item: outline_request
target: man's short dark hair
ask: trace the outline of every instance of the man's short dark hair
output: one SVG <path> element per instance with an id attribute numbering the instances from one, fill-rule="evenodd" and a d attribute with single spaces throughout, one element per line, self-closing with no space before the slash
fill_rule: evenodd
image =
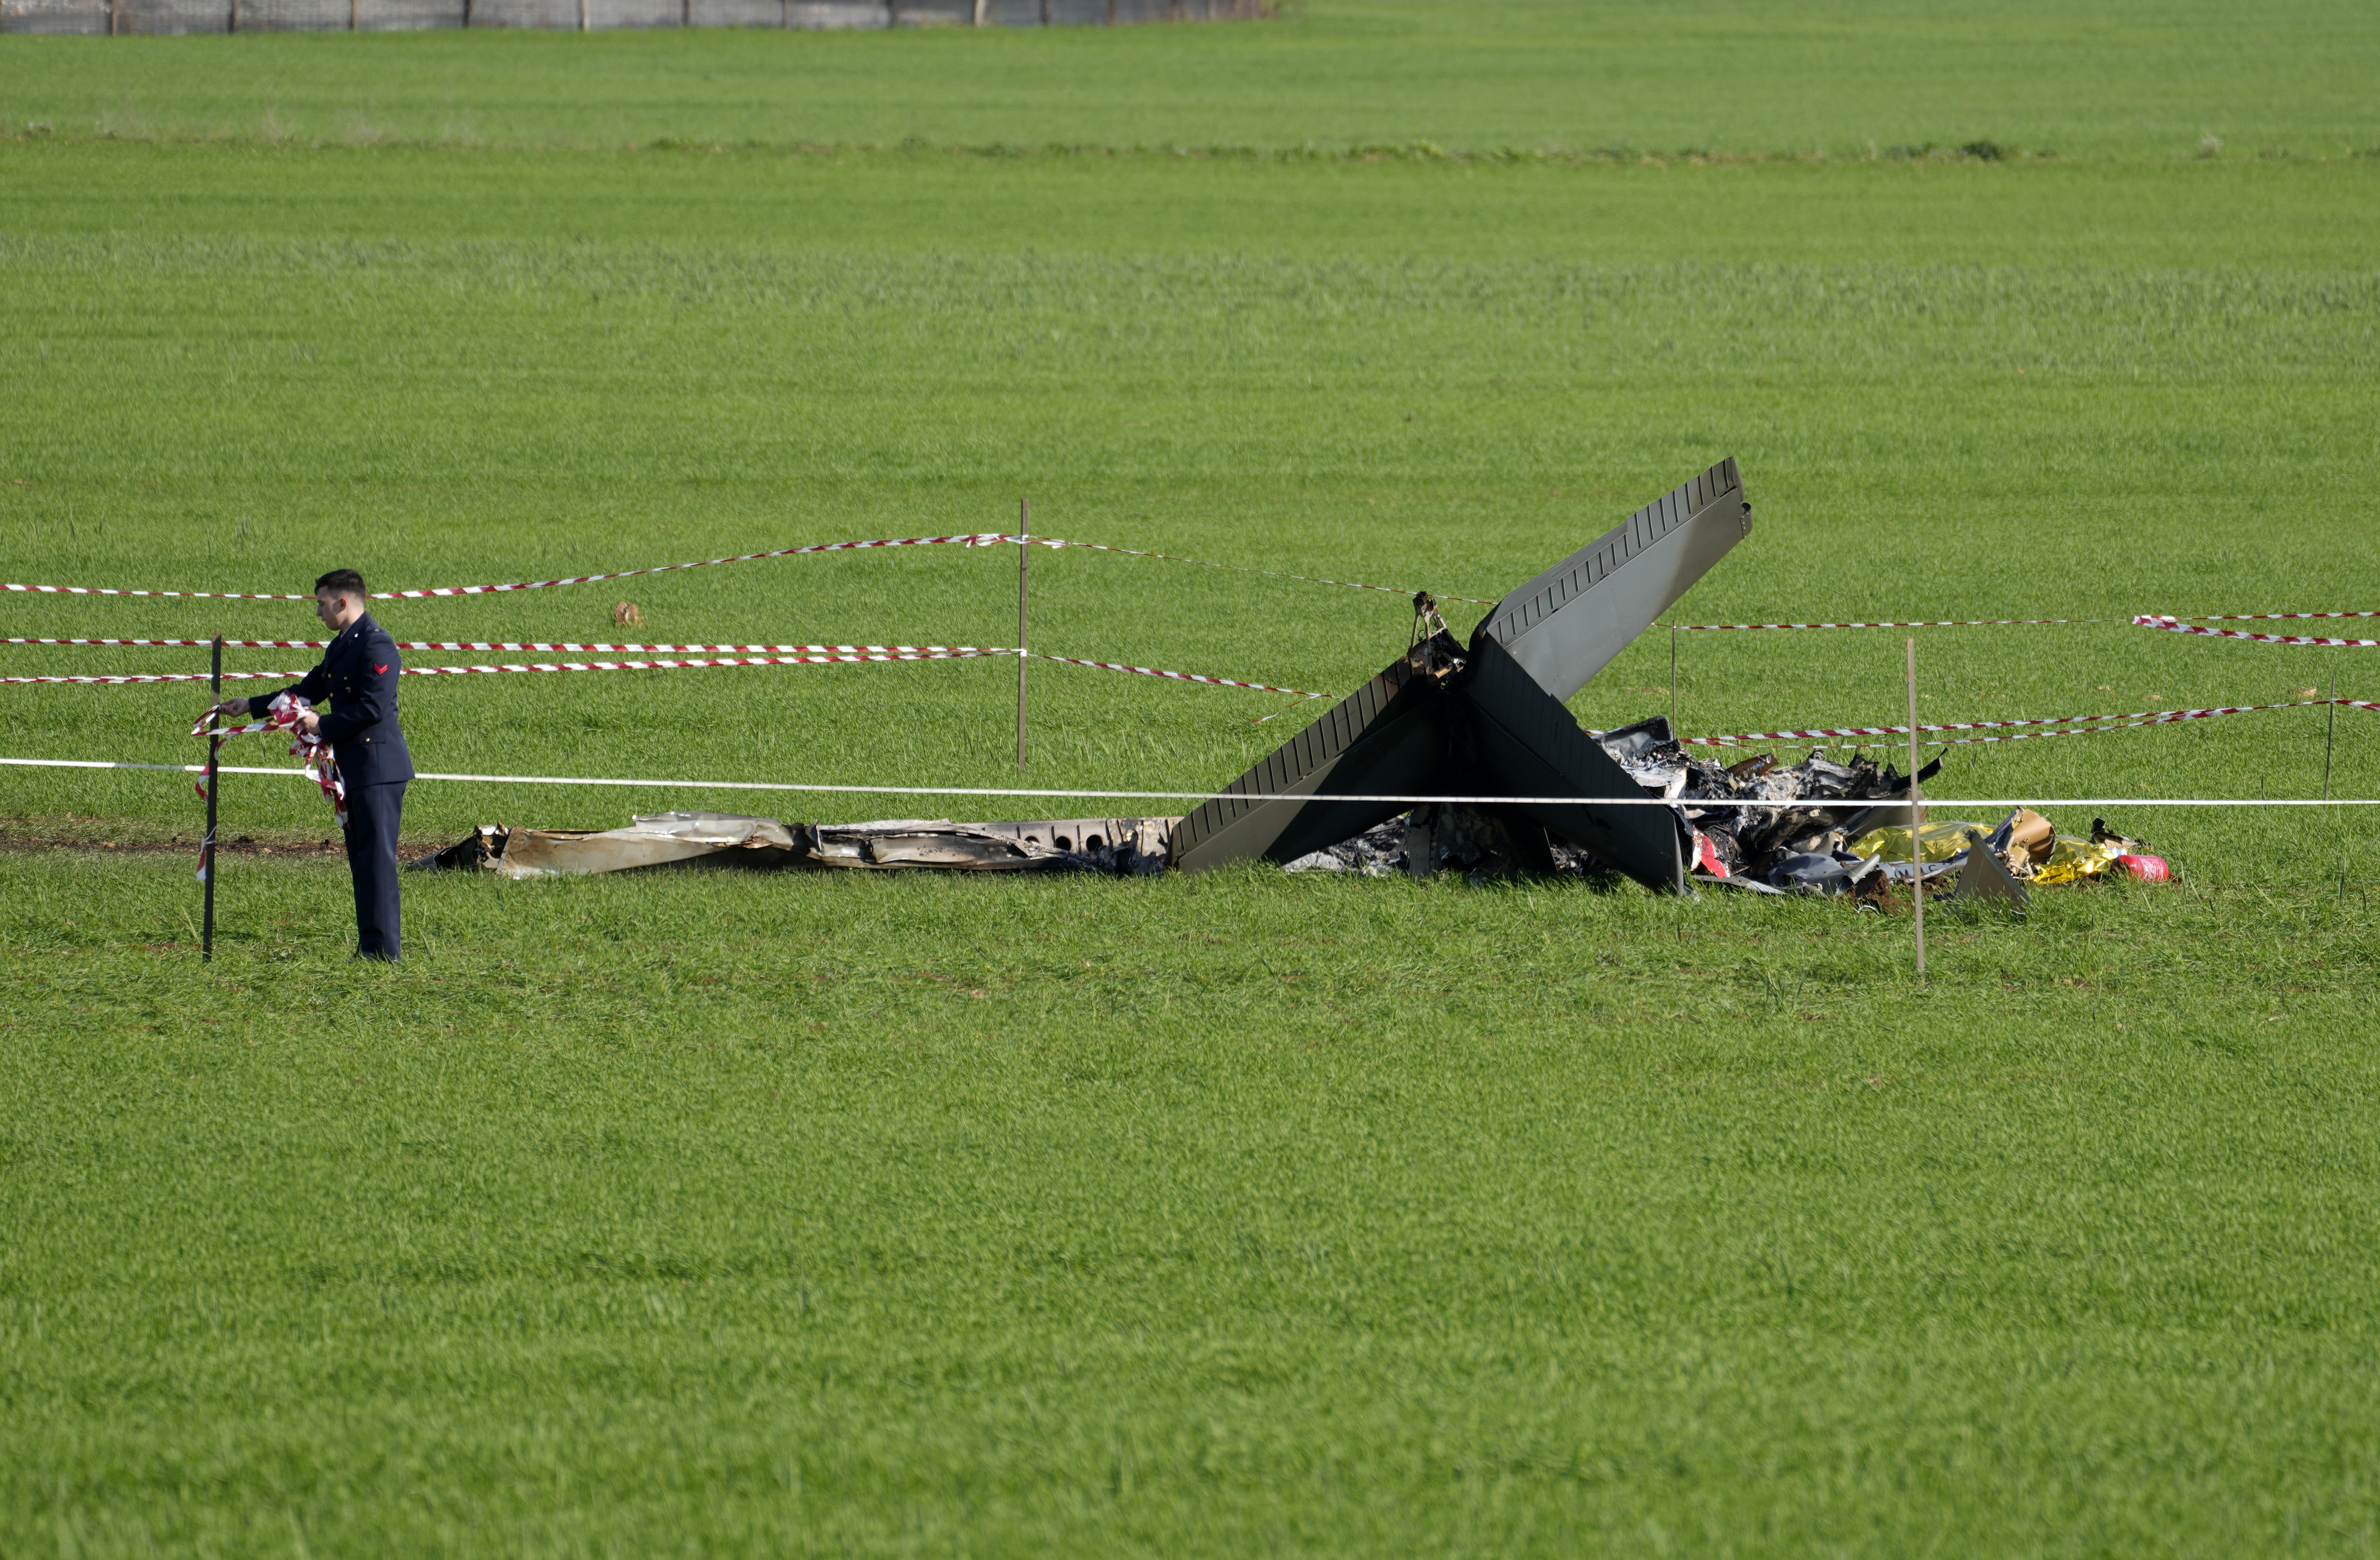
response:
<path id="1" fill-rule="evenodd" d="M 314 590 L 317 594 L 326 591 L 363 600 L 368 594 L 364 579 L 358 571 L 349 568 L 332 570 L 320 577 L 315 583 Z"/>

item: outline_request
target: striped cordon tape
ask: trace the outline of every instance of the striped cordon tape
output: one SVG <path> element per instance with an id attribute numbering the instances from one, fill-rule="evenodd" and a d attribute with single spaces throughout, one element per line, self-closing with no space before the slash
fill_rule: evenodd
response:
<path id="1" fill-rule="evenodd" d="M 1003 648 L 978 649 L 978 645 L 578 645 L 479 639 L 399 639 L 396 651 L 524 651 L 540 655 L 1010 655 Z M 0 645 L 165 645 L 177 651 L 205 651 L 212 639 L 0 639 Z M 329 639 L 225 639 L 224 648 L 232 651 L 329 651 Z"/>
<path id="2" fill-rule="evenodd" d="M 1917 725 L 1918 733 L 1995 731 L 2010 735 L 1960 737 L 1940 745 L 2019 740 L 2035 737 L 2076 736 L 2282 709 L 2337 706 L 2380 713 L 2380 702 L 2345 698 L 2299 701 L 2252 706 L 2214 707 L 2158 712 Z M 1730 747 L 1771 742 L 1796 742 L 1824 738 L 1907 737 L 1912 729 L 1905 725 L 1872 727 L 1815 728 L 1680 739 L 1692 745 Z M 2016 730 L 2028 727 L 2062 729 Z"/>
<path id="3" fill-rule="evenodd" d="M 1055 548 L 1082 549 L 1159 560 L 1192 567 L 1396 595 L 1409 599 L 1423 593 L 1402 587 L 1390 587 L 1194 559 L 1165 553 L 1057 538 L 1008 536 L 997 540 Z M 1489 605 L 1496 604 L 1495 599 L 1476 598 L 1427 591 L 1435 600 Z"/>
<path id="4" fill-rule="evenodd" d="M 977 651 L 970 647 L 894 646 L 818 643 L 799 644 L 670 644 L 508 641 L 393 641 L 402 651 L 492 652 L 581 654 L 771 654 L 850 652 L 932 652 L 1005 653 L 1001 650 Z M 8 638 L 0 644 L 206 648 L 217 641 L 208 639 L 60 639 Z M 325 649 L 333 641 L 225 639 L 221 641 L 226 648 Z"/>
<path id="5" fill-rule="evenodd" d="M 285 691 L 273 699 L 264 717 L 236 727 L 209 729 L 208 722 L 213 718 L 213 711 L 200 717 L 190 735 L 224 738 L 244 735 L 285 732 L 293 737 L 288 752 L 302 761 L 301 774 L 316 782 L 343 828 L 347 821 L 346 792 L 336 764 L 333 744 L 315 732 L 300 728 L 299 722 L 312 709 L 308 701 Z M 202 800 L 209 795 L 205 774 L 222 770 L 220 763 L 200 766 L 201 777 L 194 788 Z"/>
<path id="6" fill-rule="evenodd" d="M 1764 623 L 1676 624 L 1678 631 L 1723 631 L 1893 628 L 1985 626 L 2019 626 L 2098 624 L 2122 621 L 2106 618 L 2046 618 L 2039 619 L 1866 621 L 1827 621 Z"/>
<path id="7" fill-rule="evenodd" d="M 1198 685 L 1239 689 L 1305 700 L 1327 699 L 1334 695 L 1257 682 L 1000 647 L 837 647 L 837 653 L 652 661 L 538 663 L 403 668 L 398 676 L 436 676 L 480 674 L 664 670 L 759 665 L 941 660 L 1024 655 L 1035 659 Z M 56 684 L 113 685 L 209 682 L 215 674 L 197 673 L 15 676 L 0 677 L 0 684 Z M 307 674 L 296 671 L 227 671 L 220 674 L 225 681 L 296 681 Z"/>
<path id="8" fill-rule="evenodd" d="M 2098 617 L 1967 620 L 1857 620 L 1763 623 L 1682 624 L 1673 626 L 1681 632 L 1771 630 L 1895 628 L 2002 626 L 2100 625 L 2128 623 L 2132 626 L 2163 627 L 2204 622 L 2368 618 L 2380 615 L 2380 611 L 2352 611 L 2233 615 L 2209 615 L 2197 617 L 2138 615 L 2128 619 Z M 2287 643 L 2371 645 L 2373 640 L 2282 638 L 2271 641 Z M 2184 629 L 2206 633 L 2224 632 L 2228 637 L 2265 638 L 2261 636 L 2206 629 Z"/>
<path id="9" fill-rule="evenodd" d="M 2368 648 L 2380 646 L 2380 640 L 2271 634 L 2209 627 L 2201 623 L 2163 615 L 2139 615 L 2131 619 L 2132 625 L 2187 634 L 2283 645 Z M 2346 615 L 2372 615 L 2367 614 Z"/>
<path id="10" fill-rule="evenodd" d="M 993 531 L 913 537 L 832 542 L 625 570 L 535 580 L 369 592 L 373 600 L 456 598 L 522 591 L 649 576 L 724 565 L 835 552 L 953 544 L 969 547 L 1013 544 L 1096 551 L 1229 572 L 1411 597 L 1422 593 L 1407 589 L 1202 560 L 1165 553 L 1050 536 L 1033 537 Z M 2105 624 L 2126 619 L 2058 617 L 2024 619 L 1836 621 L 1672 625 L 1679 631 L 1723 631 Z M 4 582 L 0 592 L 216 600 L 308 601 L 311 593 L 220 591 L 90 587 Z M 2196 617 L 2161 617 L 2155 623 L 2380 617 L 2378 611 L 2203 615 Z M 1439 600 L 1493 606 L 1497 599 L 1433 592 Z M 111 642 L 79 640 L 9 640 L 5 642 L 58 643 Z M 2141 625 L 2152 620 L 2136 616 L 2128 621 Z"/>
<path id="11" fill-rule="evenodd" d="M 974 647 L 849 647 L 823 653 L 667 660 L 533 663 L 402 668 L 400 676 L 439 676 L 490 674 L 694 669 L 715 667 L 959 659 L 1015 654 L 1013 650 Z M 195 673 L 68 676 L 63 675 L 0 677 L 0 684 L 42 683 L 113 685 L 210 681 L 213 673 Z M 296 680 L 307 674 L 290 671 L 227 671 L 221 674 L 225 680 Z"/>
<path id="12" fill-rule="evenodd" d="M 626 579 L 732 564 L 834 552 L 950 544 L 970 547 L 1012 544 L 1098 551 L 1225 571 L 1412 597 L 1415 591 L 1193 559 L 1173 555 L 1052 537 L 1028 537 L 998 531 L 934 536 L 838 542 L 604 573 L 528 581 L 368 592 L 372 600 L 454 598 L 515 592 Z M 311 594 L 107 588 L 7 582 L 0 590 L 17 593 L 219 600 L 311 601 Z M 1488 599 L 1444 595 L 1437 599 L 1493 605 Z M 72 640 L 7 642 L 91 642 Z"/>
<path id="13" fill-rule="evenodd" d="M 831 552 L 948 544 L 974 547 L 1015 540 L 997 532 L 837 542 L 620 571 L 530 581 L 369 592 L 371 600 L 449 598 L 513 592 L 638 577 L 729 564 Z M 0 583 L 0 591 L 27 593 L 164 598 L 295 601 L 312 601 L 311 593 L 143 590 L 10 583 Z"/>

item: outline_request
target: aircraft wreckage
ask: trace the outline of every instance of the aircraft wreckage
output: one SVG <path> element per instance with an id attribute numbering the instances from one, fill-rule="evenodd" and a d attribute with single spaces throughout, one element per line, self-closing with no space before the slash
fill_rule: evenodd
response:
<path id="1" fill-rule="evenodd" d="M 519 878 L 696 862 L 872 871 L 926 868 L 992 871 L 1201 871 L 1258 859 L 1293 870 L 1619 871 L 1659 892 L 1689 892 L 1690 879 L 1826 889 L 1877 871 L 1841 848 L 1861 829 L 1908 822 L 1908 779 L 1863 759 L 1842 766 L 1816 755 L 1781 769 L 1766 754 L 1727 767 L 1689 758 L 1662 717 L 1607 733 L 1582 729 L 1565 703 L 1754 530 L 1753 513 L 1731 457 L 1695 476 L 1502 598 L 1463 642 L 1449 630 L 1427 595 L 1416 597 L 1415 633 L 1406 653 L 1186 816 L 969 823 L 933 820 L 826 825 L 693 811 L 639 816 L 629 828 L 590 833 L 486 827 L 417 866 L 484 868 Z M 1358 797 L 1516 798 L 1415 808 Z"/>

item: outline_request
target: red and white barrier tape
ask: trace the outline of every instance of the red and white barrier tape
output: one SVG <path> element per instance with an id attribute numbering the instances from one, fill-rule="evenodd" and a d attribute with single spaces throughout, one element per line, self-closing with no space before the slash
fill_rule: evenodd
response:
<path id="1" fill-rule="evenodd" d="M 263 718 L 231 728 L 209 728 L 215 713 L 211 710 L 194 725 L 191 736 L 227 738 L 237 736 L 287 730 L 294 736 L 288 752 L 301 760 L 304 775 L 316 782 L 333 808 L 336 821 L 344 829 L 347 816 L 344 782 L 338 771 L 332 744 L 316 733 L 299 728 L 298 722 L 312 709 L 308 701 L 285 692 L 273 700 Z M 195 788 L 202 800 L 207 795 L 204 766 Z"/>
<path id="2" fill-rule="evenodd" d="M 445 598 L 511 592 L 623 579 L 728 564 L 828 552 L 943 544 L 985 545 L 1014 540 L 997 532 L 843 542 L 808 545 L 753 554 L 583 576 L 519 582 L 369 592 L 372 600 Z M 8 592 L 157 598 L 310 601 L 311 594 L 188 591 L 160 591 L 0 583 L 0 590 Z"/>
<path id="3" fill-rule="evenodd" d="M 854 647 L 850 652 L 649 661 L 533 663 L 402 668 L 398 675 L 406 676 L 439 676 L 511 673 L 544 673 L 696 669 L 715 667 L 950 660 L 1015 654 L 1014 651 L 1002 648 L 956 647 Z M 0 677 L 0 684 L 139 684 L 209 681 L 212 672 L 106 676 L 49 676 Z M 297 680 L 307 674 L 283 671 L 227 671 L 220 674 L 225 680 Z"/>
<path id="4" fill-rule="evenodd" d="M 870 647 L 845 652 L 671 660 L 536 663 L 405 668 L 404 676 L 447 676 L 532 672 L 537 673 L 698 669 L 718 667 L 950 660 L 1014 654 L 1013 651 L 996 648 L 953 647 L 917 650 Z"/>
<path id="5" fill-rule="evenodd" d="M 1027 652 L 1028 658 L 1204 685 L 1233 688 L 1287 695 L 1305 700 L 1332 698 L 1338 696 L 1234 679 L 1057 655 L 1036 652 Z"/>
<path id="6" fill-rule="evenodd" d="M 1421 592 L 1399 587 L 1388 587 L 1241 566 L 1227 565 L 1151 551 L 1056 538 L 1002 536 L 993 540 L 1057 548 L 1076 548 L 1170 562 L 1193 567 L 1397 595 L 1409 600 Z M 1435 600 L 1494 605 L 1495 600 L 1430 592 Z"/>
<path id="7" fill-rule="evenodd" d="M 400 676 L 432 676 L 507 673 L 545 673 L 688 669 L 714 667 L 943 660 L 1017 655 L 1017 650 L 1004 647 L 840 646 L 826 653 L 675 660 L 536 663 L 402 668 Z M 1029 658 L 1208 686 L 1233 688 L 1312 700 L 1332 695 L 1237 679 L 1030 652 Z M 42 676 L 0 677 L 0 684 L 58 684 L 109 685 L 203 682 L 212 679 L 213 673 L 188 673 L 100 676 Z M 220 675 L 226 680 L 297 680 L 306 674 L 293 671 L 227 671 Z"/>
<path id="8" fill-rule="evenodd" d="M 1803 622 L 1780 623 L 1676 624 L 1678 631 L 1725 631 L 1780 629 L 1901 628 L 1942 627 L 2065 625 L 2114 623 L 2122 620 L 2109 618 L 2055 618 L 2044 619 Z"/>
<path id="9" fill-rule="evenodd" d="M 72 638 L 8 637 L 0 641 L 9 645 L 206 648 L 216 642 L 210 639 Z M 238 640 L 225 639 L 221 642 L 227 648 L 325 648 L 332 641 Z M 411 644 L 401 644 L 398 648 L 425 648 Z"/>
<path id="10" fill-rule="evenodd" d="M 2029 731 L 2019 735 L 1958 738 L 1945 745 L 2023 739 L 2027 737 L 2091 735 L 2095 732 L 2184 722 L 2262 711 L 2336 705 L 2380 713 L 2380 702 L 2341 698 L 2308 700 L 2254 706 L 2204 708 L 2119 714 L 2040 717 L 2014 720 L 1917 725 L 1919 734 L 1961 731 L 2011 731 L 2016 728 L 2065 726 L 2070 729 Z M 1821 728 L 1680 739 L 1686 744 L 1707 746 L 1728 746 L 1850 737 L 1907 737 L 1911 728 L 1902 726 Z"/>
<path id="11" fill-rule="evenodd" d="M 2131 619 L 2132 625 L 2192 635 L 2222 638 L 2265 643 L 2298 646 L 2354 647 L 2380 647 L 2380 640 L 2280 635 L 2207 627 L 2190 621 L 2168 616 L 2138 615 Z M 2324 615 L 2344 616 L 2350 615 Z"/>
<path id="12" fill-rule="evenodd" d="M 1030 537 L 993 532 L 820 543 L 747 555 L 584 576 L 520 582 L 369 592 L 372 600 L 449 598 L 519 591 L 631 578 L 728 564 L 831 552 L 954 543 L 969 547 L 1011 544 L 1084 549 L 1162 560 L 1195 567 L 1399 595 L 1410 599 L 1415 591 L 1194 559 L 1168 554 L 1050 537 Z M 311 601 L 311 594 L 225 591 L 143 590 L 4 583 L 0 591 L 29 593 L 190 599 Z M 1436 599 L 1493 605 L 1488 599 L 1441 595 Z M 108 642 L 79 640 L 7 640 L 11 642 L 61 643 Z M 114 641 L 167 643 L 187 641 Z"/>
<path id="13" fill-rule="evenodd" d="M 1691 624 L 1674 625 L 1678 632 L 1794 629 L 1909 628 L 1944 627 L 2095 625 L 2129 622 L 2136 626 L 2166 626 L 2203 622 L 2301 619 L 2364 618 L 2380 616 L 2380 612 L 2280 613 L 2244 615 L 2210 615 L 2200 617 L 2068 618 Z M 2370 645 L 2375 641 L 2313 639 L 2280 639 L 2270 641 L 2288 643 Z M 2225 632 L 2212 629 L 2183 629 L 2202 633 Z"/>
<path id="14" fill-rule="evenodd" d="M 116 685 L 205 682 L 211 680 L 212 673 L 178 673 L 175 674 L 51 676 L 16 676 L 0 677 L 0 685 L 59 684 L 79 685 Z M 225 671 L 220 675 L 225 680 L 296 680 L 306 675 L 300 672 L 260 671 Z"/>
<path id="15" fill-rule="evenodd" d="M 2380 618 L 2380 609 L 2361 611 L 2277 613 L 2241 615 L 2203 615 L 2180 617 L 2175 620 L 2188 622 L 2341 619 Z"/>
<path id="16" fill-rule="evenodd" d="M 693 654 L 905 652 L 933 653 L 967 650 L 971 647 L 838 644 L 673 644 L 472 641 L 392 641 L 402 651 L 479 651 L 576 653 L 689 653 Z M 209 648 L 215 640 L 181 639 L 53 639 L 12 638 L 0 640 L 0 643 L 23 645 Z M 333 641 L 226 639 L 221 641 L 226 648 L 325 648 Z"/>

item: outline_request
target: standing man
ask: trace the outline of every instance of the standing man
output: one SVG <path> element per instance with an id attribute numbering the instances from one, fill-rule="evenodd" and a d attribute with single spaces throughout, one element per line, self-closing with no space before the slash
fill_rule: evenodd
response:
<path id="1" fill-rule="evenodd" d="M 399 884 L 395 851 L 405 787 L 415 773 L 398 721 L 397 690 L 401 664 L 392 639 L 366 612 L 366 582 L 354 569 L 336 569 L 317 579 L 315 615 L 334 632 L 320 664 L 286 692 L 320 707 L 328 699 L 333 708 L 309 710 L 298 725 L 329 741 L 346 793 L 346 844 L 355 898 L 358 936 L 357 957 L 395 961 L 401 957 Z M 264 713 L 278 693 L 226 701 L 216 707 L 219 714 L 250 717 Z"/>

